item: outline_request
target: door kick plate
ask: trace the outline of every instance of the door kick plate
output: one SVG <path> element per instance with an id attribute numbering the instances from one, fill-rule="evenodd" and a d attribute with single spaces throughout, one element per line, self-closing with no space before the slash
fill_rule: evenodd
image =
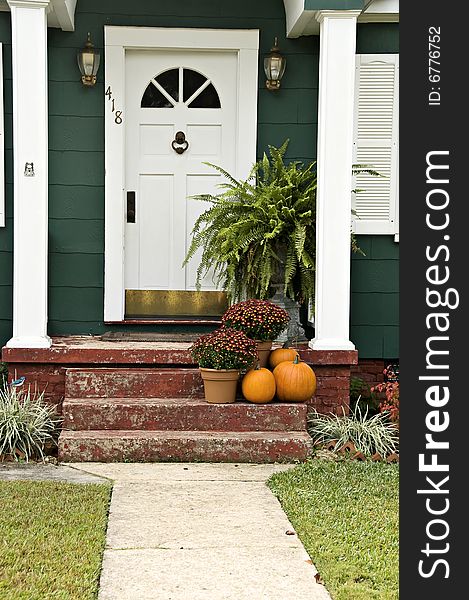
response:
<path id="1" fill-rule="evenodd" d="M 127 289 L 125 293 L 125 318 L 148 317 L 191 316 L 198 317 L 221 316 L 228 307 L 227 293 L 218 291 L 198 291 L 170 290 L 133 290 Z"/>

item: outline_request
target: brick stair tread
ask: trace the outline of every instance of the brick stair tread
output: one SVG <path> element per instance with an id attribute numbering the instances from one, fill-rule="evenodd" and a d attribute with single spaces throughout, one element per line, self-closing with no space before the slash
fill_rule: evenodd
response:
<path id="1" fill-rule="evenodd" d="M 285 432 L 274 431 L 250 432 L 203 431 L 189 431 L 155 430 L 151 431 L 143 430 L 100 430 L 78 431 L 63 430 L 61 436 L 73 439 L 84 439 L 89 438 L 98 439 L 115 438 L 140 439 L 144 438 L 157 440 L 170 438 L 179 439 L 184 439 L 190 437 L 196 439 L 216 439 L 220 438 L 238 440 L 253 439 L 264 440 L 301 439 L 305 441 L 311 441 L 310 435 L 303 431 Z"/>
<path id="2" fill-rule="evenodd" d="M 199 368 L 194 365 L 183 365 L 185 366 L 171 365 L 167 366 L 163 365 L 156 365 L 152 367 L 145 366 L 139 367 L 129 367 L 125 366 L 119 367 L 74 368 L 67 368 L 65 378 L 69 380 L 74 381 L 87 378 L 92 375 L 103 378 L 114 377 L 137 376 L 141 377 L 159 375 L 191 374 L 195 373 L 199 373 Z"/>
<path id="3" fill-rule="evenodd" d="M 153 462 L 178 461 L 185 462 L 197 461 L 204 462 L 244 462 L 261 463 L 298 460 L 306 460 L 311 448 L 311 439 L 306 432 L 268 432 L 176 431 L 116 430 L 68 431 L 63 430 L 59 439 L 59 460 L 64 462 L 87 461 L 107 462 L 114 461 Z"/>
<path id="4" fill-rule="evenodd" d="M 172 398 L 150 397 L 123 397 L 111 398 L 99 397 L 93 398 L 82 397 L 72 398 L 66 397 L 63 403 L 64 405 L 71 404 L 87 404 L 99 406 L 100 405 L 146 405 L 150 406 L 157 405 L 165 406 L 192 405 L 207 404 L 202 398 Z"/>
<path id="5" fill-rule="evenodd" d="M 303 411 L 307 409 L 307 403 L 301 402 L 284 402 L 274 401 L 266 403 L 255 403 L 244 400 L 238 399 L 233 403 L 220 404 L 214 403 L 208 403 L 204 398 L 172 398 L 150 397 L 141 398 L 137 397 L 128 397 L 106 398 L 101 397 L 93 398 L 70 398 L 66 397 L 63 404 L 92 404 L 98 406 L 102 404 L 123 405 L 127 404 L 132 405 L 156 405 L 171 406 L 188 405 L 210 407 L 215 407 L 228 410 L 232 407 L 251 407 L 255 409 L 265 410 L 286 407 Z"/>
<path id="6" fill-rule="evenodd" d="M 67 367 L 67 373 L 75 375 L 80 374 L 97 373 L 101 374 L 114 373 L 118 374 L 128 372 L 137 373 L 148 372 L 152 373 L 156 371 L 169 371 L 174 370 L 178 371 L 193 370 L 199 371 L 198 365 L 191 363 L 184 363 L 182 366 L 178 364 L 172 363 L 165 364 L 163 363 L 156 363 L 153 365 L 146 364 L 142 366 L 134 365 L 108 365 L 92 367 Z"/>
<path id="7" fill-rule="evenodd" d="M 192 367 L 167 367 L 155 366 L 151 367 L 133 368 L 119 367 L 67 369 L 65 380 L 65 396 L 74 398 L 139 397 L 203 397 L 203 383 L 198 368 Z"/>
<path id="8" fill-rule="evenodd" d="M 63 403 L 64 428 L 77 431 L 102 430 L 125 430 L 230 431 L 306 431 L 307 405 L 303 403 L 289 403 L 273 402 L 265 404 L 256 404 L 241 400 L 228 404 L 210 404 L 203 399 L 191 398 L 66 398 Z"/>
<path id="9" fill-rule="evenodd" d="M 199 366 L 187 364 L 182 365 L 172 364 L 156 364 L 154 365 L 148 365 L 136 366 L 132 365 L 114 366 L 92 367 L 67 367 L 67 375 L 74 377 L 81 375 L 85 376 L 90 374 L 103 375 L 122 375 L 127 373 L 145 375 L 145 374 L 162 373 L 184 373 L 196 371 L 199 372 Z"/>

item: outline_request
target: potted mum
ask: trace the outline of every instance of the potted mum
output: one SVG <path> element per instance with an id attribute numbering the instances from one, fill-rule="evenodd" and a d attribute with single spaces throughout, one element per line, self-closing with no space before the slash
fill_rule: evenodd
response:
<path id="1" fill-rule="evenodd" d="M 211 333 L 199 337 L 190 348 L 192 358 L 198 363 L 202 378 L 204 382 L 205 398 L 210 403 L 230 403 L 235 402 L 237 385 L 241 370 L 249 368 L 257 357 L 257 351 L 256 342 L 249 338 L 241 331 L 225 327 L 221 328 Z"/>
<path id="2" fill-rule="evenodd" d="M 288 312 L 278 305 L 266 300 L 254 299 L 250 299 L 238 303 L 231 306 L 222 317 L 223 326 L 244 332 L 249 338 L 254 339 L 257 343 L 257 349 L 259 361 L 261 367 L 266 367 L 273 340 L 277 338 L 286 328 L 290 319 Z"/>

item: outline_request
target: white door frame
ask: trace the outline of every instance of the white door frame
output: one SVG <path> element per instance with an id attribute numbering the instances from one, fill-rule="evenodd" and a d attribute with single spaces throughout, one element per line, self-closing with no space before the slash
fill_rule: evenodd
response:
<path id="1" fill-rule="evenodd" d="M 124 269 L 125 183 L 125 50 L 152 49 L 166 49 L 203 50 L 216 52 L 235 51 L 238 57 L 237 116 L 236 162 L 235 177 L 246 178 L 256 158 L 258 53 L 259 30 L 233 30 L 161 28 L 105 26 L 105 90 L 111 89 L 112 97 L 105 96 L 105 259 L 104 322 L 123 321 L 125 308 Z"/>

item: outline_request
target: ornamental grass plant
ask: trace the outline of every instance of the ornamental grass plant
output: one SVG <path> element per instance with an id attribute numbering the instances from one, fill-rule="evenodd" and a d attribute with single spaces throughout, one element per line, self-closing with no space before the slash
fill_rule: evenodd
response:
<path id="1" fill-rule="evenodd" d="M 370 457 L 377 453 L 384 457 L 398 451 L 399 437 L 397 425 L 390 421 L 386 413 L 381 413 L 368 417 L 368 408 L 363 412 L 358 403 L 350 415 L 345 414 L 341 416 L 333 414 L 326 415 L 315 412 L 308 419 L 308 430 L 314 442 L 318 444 L 328 444 L 335 441 L 334 451 L 338 450 L 348 442 L 352 443 L 358 451 L 363 453 L 366 457 Z"/>
<path id="2" fill-rule="evenodd" d="M 234 370 L 242 370 L 247 368 L 252 365 L 257 358 L 257 345 L 255 341 L 246 336 L 244 332 L 229 328 L 223 327 L 211 333 L 199 337 L 190 348 L 192 358 L 198 363 L 200 368 L 207 368 L 219 370 L 225 369 Z"/>
<path id="3" fill-rule="evenodd" d="M 288 312 L 276 304 L 265 300 L 253 299 L 249 299 L 238 303 L 231 306 L 222 317 L 222 321 L 223 325 L 229 328 L 242 331 L 250 338 L 255 340 L 264 341 L 272 340 L 278 337 L 285 329 L 290 319 Z"/>
<path id="4" fill-rule="evenodd" d="M 44 392 L 31 391 L 30 386 L 26 389 L 6 385 L 0 392 L 0 457 L 11 457 L 17 460 L 22 459 L 27 462 L 31 459 L 44 459 L 44 449 L 47 443 L 56 443 L 58 428 L 61 419 L 55 414 L 55 407 L 48 405 L 44 400 Z"/>

